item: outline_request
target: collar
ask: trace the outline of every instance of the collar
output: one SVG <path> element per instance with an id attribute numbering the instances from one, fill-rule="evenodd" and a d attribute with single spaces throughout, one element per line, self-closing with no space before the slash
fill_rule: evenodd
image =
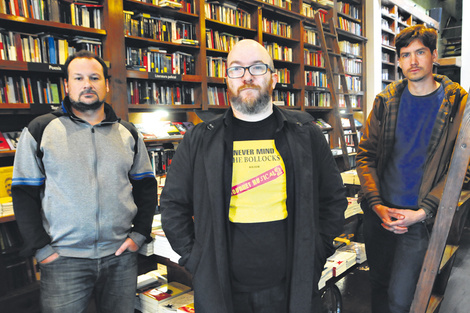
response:
<path id="1" fill-rule="evenodd" d="M 61 109 L 64 115 L 68 115 L 73 120 L 81 122 L 85 122 L 84 120 L 76 116 L 73 112 L 71 108 L 71 104 L 70 100 L 68 96 L 66 96 L 62 102 Z M 115 113 L 113 109 L 110 105 L 105 102 L 103 105 L 104 105 L 105 118 L 100 124 L 108 123 L 112 123 L 119 122 L 120 120 Z"/>
<path id="2" fill-rule="evenodd" d="M 285 123 L 287 123 L 287 119 L 286 117 L 280 109 L 274 105 L 273 106 L 273 113 L 276 118 L 277 123 L 277 127 L 276 131 L 277 131 L 281 130 Z M 234 117 L 232 108 L 230 107 L 225 113 L 223 116 L 223 121 L 225 126 L 227 127 L 232 126 Z"/>

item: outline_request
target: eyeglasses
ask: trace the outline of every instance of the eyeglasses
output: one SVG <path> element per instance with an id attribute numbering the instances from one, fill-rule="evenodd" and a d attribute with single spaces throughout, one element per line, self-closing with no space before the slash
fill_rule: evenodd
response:
<path id="1" fill-rule="evenodd" d="M 266 74 L 266 73 L 268 69 L 272 71 L 267 64 L 259 63 L 261 64 L 255 64 L 246 67 L 238 66 L 231 67 L 227 69 L 227 76 L 230 78 L 240 78 L 244 76 L 247 69 L 248 69 L 249 73 L 254 76 L 260 76 Z"/>

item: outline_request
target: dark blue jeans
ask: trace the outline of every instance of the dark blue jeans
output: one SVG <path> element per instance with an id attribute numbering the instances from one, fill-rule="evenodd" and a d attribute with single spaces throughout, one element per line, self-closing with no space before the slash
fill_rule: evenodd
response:
<path id="1" fill-rule="evenodd" d="M 40 282 L 41 298 L 41 308 L 43 313 L 76 313 L 85 312 L 93 295 L 96 305 L 97 311 L 101 313 L 134 313 L 137 271 L 137 253 L 126 252 L 119 256 L 112 255 L 99 259 L 71 258 L 61 256 L 48 264 L 40 264 L 41 278 Z"/>
<path id="2" fill-rule="evenodd" d="M 370 268 L 371 298 L 371 307 L 373 313 L 402 313 L 409 312 L 424 258 L 428 245 L 430 236 L 427 228 L 424 223 L 418 223 L 409 227 L 407 233 L 403 234 L 395 234 L 384 229 L 381 225 L 381 221 L 375 212 L 367 208 L 363 207 L 364 215 L 364 236 L 368 263 Z"/>

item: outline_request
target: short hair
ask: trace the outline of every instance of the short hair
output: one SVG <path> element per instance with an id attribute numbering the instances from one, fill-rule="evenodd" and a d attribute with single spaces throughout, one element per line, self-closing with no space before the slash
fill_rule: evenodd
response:
<path id="1" fill-rule="evenodd" d="M 430 49 L 431 53 L 436 50 L 437 42 L 437 32 L 434 28 L 429 28 L 421 24 L 419 25 L 411 26 L 404 29 L 397 35 L 395 41 L 395 45 L 397 52 L 398 57 L 400 57 L 400 50 L 405 47 L 406 47 L 413 41 L 417 39 L 421 41 L 424 46 Z"/>
<path id="2" fill-rule="evenodd" d="M 65 77 L 67 80 L 68 78 L 68 71 L 69 65 L 71 61 L 77 58 L 81 58 L 94 59 L 96 60 L 102 65 L 104 78 L 108 80 L 108 68 L 105 62 L 102 58 L 91 52 L 87 50 L 81 50 L 68 57 L 64 65 L 65 69 L 64 71 Z"/>

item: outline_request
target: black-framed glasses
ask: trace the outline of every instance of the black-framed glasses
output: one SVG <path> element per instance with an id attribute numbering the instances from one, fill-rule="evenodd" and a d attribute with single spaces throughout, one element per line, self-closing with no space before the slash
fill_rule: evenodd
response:
<path id="1" fill-rule="evenodd" d="M 260 76 L 266 74 L 266 73 L 268 69 L 272 71 L 267 64 L 261 63 L 257 64 L 254 64 L 250 66 L 245 67 L 239 66 L 229 67 L 227 70 L 227 76 L 230 78 L 240 78 L 244 76 L 247 69 L 248 69 L 249 73 L 254 76 Z"/>

